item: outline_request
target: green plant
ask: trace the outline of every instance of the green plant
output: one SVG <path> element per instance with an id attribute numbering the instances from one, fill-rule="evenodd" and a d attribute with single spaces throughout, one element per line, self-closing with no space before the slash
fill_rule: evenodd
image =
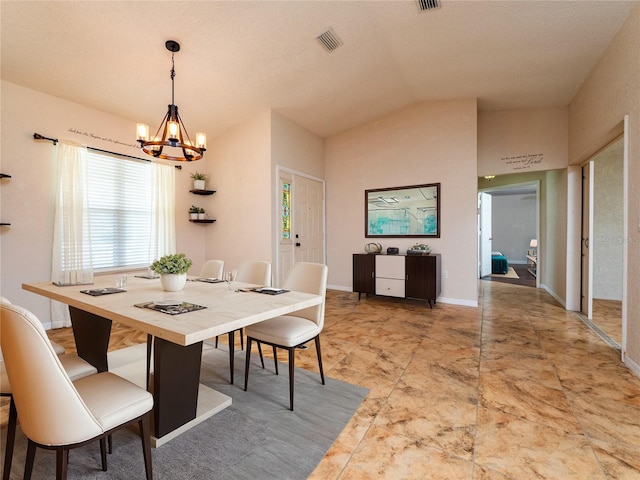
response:
<path id="1" fill-rule="evenodd" d="M 178 254 L 172 254 L 166 255 L 154 261 L 150 267 L 154 272 L 161 275 L 164 274 L 185 274 L 192 265 L 192 260 L 182 253 Z"/>
<path id="2" fill-rule="evenodd" d="M 191 178 L 194 180 L 206 180 L 207 176 L 206 174 L 197 172 L 195 172 L 191 174 Z"/>
<path id="3" fill-rule="evenodd" d="M 205 209 L 201 207 L 199 208 L 197 213 L 203 214 L 205 213 Z"/>
<path id="4" fill-rule="evenodd" d="M 189 213 L 199 213 L 200 208 L 192 205 L 189 209 Z"/>

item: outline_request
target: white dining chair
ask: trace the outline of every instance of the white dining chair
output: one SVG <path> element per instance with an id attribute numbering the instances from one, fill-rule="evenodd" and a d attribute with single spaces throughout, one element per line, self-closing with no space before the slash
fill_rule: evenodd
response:
<path id="1" fill-rule="evenodd" d="M 236 270 L 233 280 L 234 282 L 247 283 L 262 286 L 271 286 L 271 263 L 266 261 L 256 261 L 248 260 L 242 262 Z M 229 352 L 230 364 L 230 383 L 234 384 L 234 368 L 235 332 L 239 332 L 240 336 L 241 348 L 244 349 L 244 340 L 243 329 L 238 329 L 228 333 Z M 218 335 L 215 338 L 215 348 L 218 348 Z"/>
<path id="2" fill-rule="evenodd" d="M 83 377 L 73 382 L 50 343 L 41 322 L 30 311 L 15 305 L 1 303 L 0 310 L 1 348 L 16 410 L 23 432 L 28 440 L 24 478 L 30 479 L 37 447 L 56 450 L 56 480 L 66 480 L 69 450 L 98 439 L 100 442 L 103 472 L 107 470 L 106 453 L 106 438 L 113 432 L 133 422 L 138 422 L 143 446 L 143 454 L 147 480 L 152 480 L 152 469 L 150 445 L 150 413 L 153 406 L 153 396 L 145 390 L 122 378 L 109 372 L 104 372 Z"/>
<path id="3" fill-rule="evenodd" d="M 212 259 L 205 262 L 201 270 L 200 275 L 201 278 L 214 278 L 219 280 L 223 279 L 224 268 L 225 262 L 221 260 Z"/>
<path id="4" fill-rule="evenodd" d="M 9 398 L 9 412 L 7 424 L 7 435 L 5 445 L 5 454 L 3 470 L 3 480 L 9 480 L 15 441 L 15 435 L 17 424 L 17 413 L 13 396 L 5 365 L 4 360 L 0 360 L 0 396 Z M 52 347 L 72 381 L 97 373 L 97 369 L 92 365 L 82 359 L 75 354 L 66 354 L 64 347 L 54 342 L 50 341 Z M 6 297 L 0 297 L 0 303 L 12 304 Z"/>
<path id="5" fill-rule="evenodd" d="M 297 262 L 291 270 L 282 288 L 286 290 L 291 290 L 319 295 L 324 298 L 319 305 L 294 312 L 290 315 L 280 316 L 251 325 L 245 328 L 247 340 L 244 390 L 247 391 L 251 352 L 251 346 L 253 341 L 267 344 L 273 347 L 276 374 L 278 373 L 276 347 L 288 350 L 290 407 L 293 412 L 294 400 L 294 384 L 295 350 L 312 340 L 315 341 L 316 350 L 322 384 L 325 385 L 319 337 L 324 325 L 324 313 L 326 288 L 328 269 L 326 265 L 315 263 Z"/>

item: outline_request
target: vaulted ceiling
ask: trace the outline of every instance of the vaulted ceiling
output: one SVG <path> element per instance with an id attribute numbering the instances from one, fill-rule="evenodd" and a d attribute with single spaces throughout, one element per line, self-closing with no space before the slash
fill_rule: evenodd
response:
<path id="1" fill-rule="evenodd" d="M 1 71 L 2 79 L 116 115 L 158 126 L 171 99 L 171 54 L 165 48 L 165 40 L 175 39 L 182 47 L 175 57 L 175 100 L 190 132 L 205 131 L 212 137 L 265 109 L 273 109 L 322 137 L 340 132 L 417 102 L 477 97 L 482 110 L 567 106 L 636 3 L 625 1 L 441 1 L 437 9 L 421 11 L 417 0 L 361 1 L 16 1 L 1 0 Z M 331 52 L 326 51 L 316 37 L 331 28 L 343 43 Z"/>

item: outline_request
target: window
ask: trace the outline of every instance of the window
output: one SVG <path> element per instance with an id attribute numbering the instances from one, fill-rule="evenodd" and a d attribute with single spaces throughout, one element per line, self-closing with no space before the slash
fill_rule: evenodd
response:
<path id="1" fill-rule="evenodd" d="M 291 240 L 291 199 L 290 192 L 291 186 L 290 182 L 285 181 L 281 181 L 281 240 Z"/>
<path id="2" fill-rule="evenodd" d="M 87 189 L 91 244 L 92 265 L 94 270 L 102 270 L 146 266 L 154 259 L 150 257 L 150 242 L 152 227 L 154 163 L 131 161 L 116 158 L 89 150 L 87 157 Z"/>

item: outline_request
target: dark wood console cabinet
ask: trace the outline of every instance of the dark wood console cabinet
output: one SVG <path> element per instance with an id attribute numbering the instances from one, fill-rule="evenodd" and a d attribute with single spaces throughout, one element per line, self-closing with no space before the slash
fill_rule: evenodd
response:
<path id="1" fill-rule="evenodd" d="M 359 300 L 362 293 L 369 294 L 375 294 L 375 259 L 376 255 L 372 254 L 353 254 L 353 291 L 359 293 Z"/>
<path id="2" fill-rule="evenodd" d="M 441 254 L 416 255 L 353 254 L 353 291 L 358 293 L 360 298 L 362 293 L 393 296 L 397 297 L 423 299 L 428 301 L 432 308 L 441 292 Z"/>

